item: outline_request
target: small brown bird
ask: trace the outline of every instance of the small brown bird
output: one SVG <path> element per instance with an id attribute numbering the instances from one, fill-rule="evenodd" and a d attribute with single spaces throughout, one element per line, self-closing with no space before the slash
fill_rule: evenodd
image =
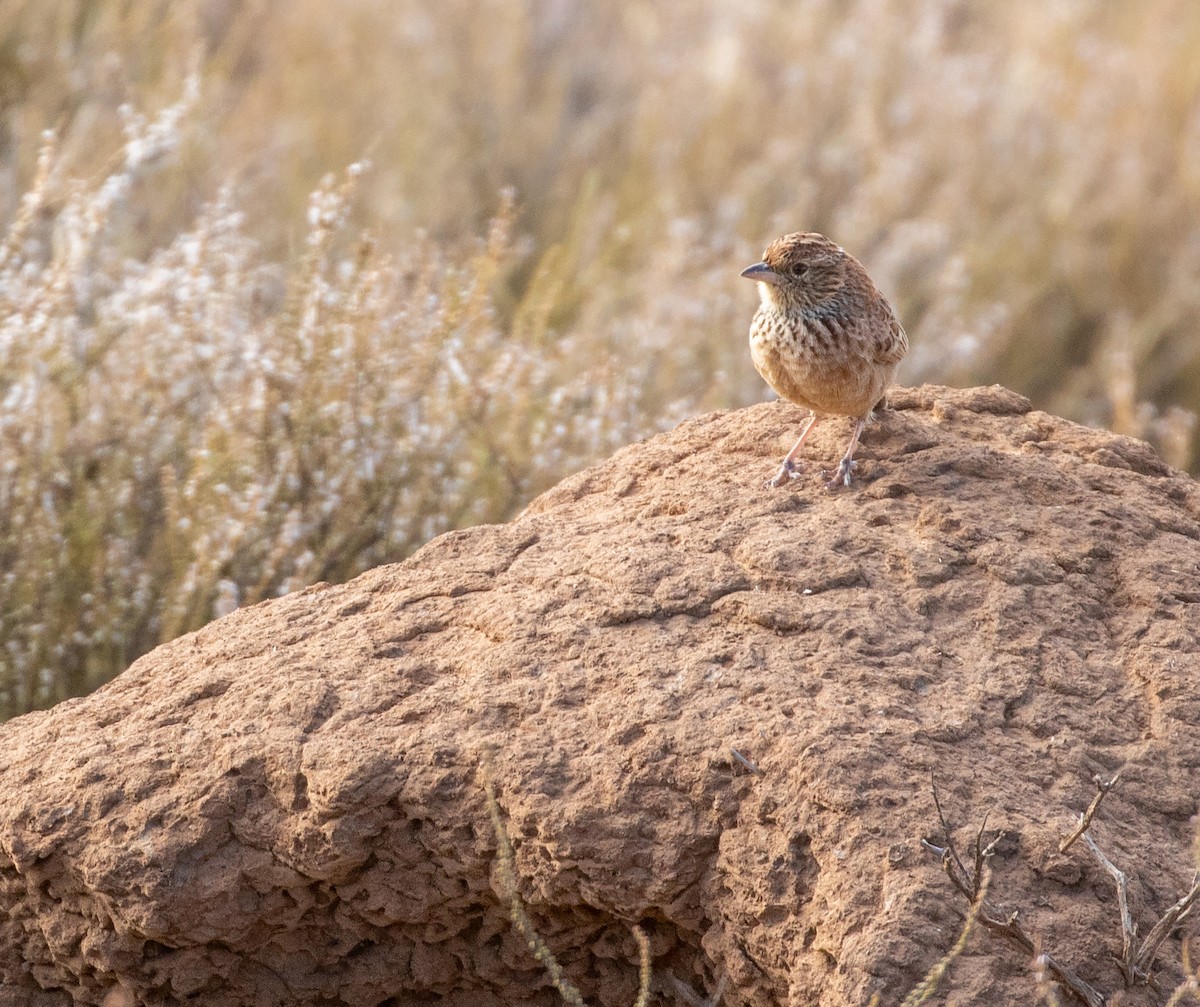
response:
<path id="1" fill-rule="evenodd" d="M 854 417 L 855 423 L 849 445 L 826 488 L 850 485 L 855 463 L 853 457 L 860 435 L 892 381 L 896 366 L 908 351 L 908 338 L 889 304 L 859 261 L 820 233 L 800 232 L 779 237 L 766 248 L 762 259 L 740 274 L 758 282 L 761 304 L 752 321 L 749 336 L 752 360 L 761 377 L 782 397 L 813 412 L 769 486 L 776 487 L 801 473 L 795 457 L 821 415 L 833 414 Z"/>

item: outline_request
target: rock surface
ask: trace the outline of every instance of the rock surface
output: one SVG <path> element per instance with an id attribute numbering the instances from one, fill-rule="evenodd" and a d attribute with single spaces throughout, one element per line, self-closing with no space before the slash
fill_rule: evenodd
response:
<path id="1" fill-rule="evenodd" d="M 782 402 L 700 417 L 562 482 L 511 523 L 443 535 L 405 563 L 240 611 L 155 651 L 95 695 L 5 725 L 0 773 L 0 1004 L 376 1005 L 433 1002 L 464 1007 L 561 1002 L 496 897 L 495 839 L 480 786 L 479 759 L 488 748 L 528 913 L 590 1004 L 631 1005 L 638 983 L 632 922 L 650 933 L 660 1003 L 680 1003 L 674 981 L 708 997 L 725 976 L 724 1005 L 864 1005 L 874 991 L 894 1005 L 957 938 L 965 906 L 920 840 L 940 838 L 929 775 L 964 848 L 983 817 L 1007 834 L 996 850 L 991 896 L 1061 961 L 1102 991 L 1120 989 L 1120 934 L 1113 885 L 1080 843 L 1061 856 L 1056 845 L 1094 794 L 1093 775 L 1126 771 L 1098 813 L 1093 834 L 1127 875 L 1141 933 L 1188 887 L 1200 772 L 1200 490 L 1140 443 L 1051 418 L 1004 388 L 894 390 L 891 410 L 865 434 L 856 486 L 829 495 L 814 470 L 840 455 L 846 422 L 820 425 L 806 449 L 810 472 L 777 491 L 764 489 L 803 414 Z M 952 1002 L 1004 1005 L 1035 1000 L 1027 957 L 980 929 L 945 981 Z M 1178 933 L 1159 954 L 1163 989 L 1180 979 Z M 1162 1002 L 1166 996 L 1132 989 L 1123 1007 Z"/>

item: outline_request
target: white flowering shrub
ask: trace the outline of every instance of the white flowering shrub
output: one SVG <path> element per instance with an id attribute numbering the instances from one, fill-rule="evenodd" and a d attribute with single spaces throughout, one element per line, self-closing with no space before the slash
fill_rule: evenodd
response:
<path id="1" fill-rule="evenodd" d="M 453 527 L 500 520 L 566 472 L 628 441 L 646 428 L 639 376 L 648 365 L 625 365 L 581 335 L 553 336 L 535 300 L 514 307 L 512 332 L 500 328 L 494 298 L 511 258 L 513 204 L 506 198 L 486 237 L 451 255 L 419 240 L 397 261 L 380 255 L 370 235 L 349 235 L 346 214 L 363 165 L 352 165 L 341 182 L 328 177 L 311 196 L 304 250 L 290 277 L 263 263 L 228 190 L 187 231 L 144 261 L 123 259 L 104 246 L 105 218 L 148 161 L 169 151 L 181 108 L 174 106 L 152 123 L 132 120 L 120 169 L 93 187 L 71 185 L 48 248 L 28 239 L 31 223 L 48 205 L 55 167 L 53 137 L 47 138 L 37 179 L 0 255 L 0 712 L 10 714 L 88 690 L 155 645 L 242 605 L 323 580 L 342 580 L 376 564 L 403 557 L 432 536 Z M 683 402 L 659 417 L 662 424 L 687 413 Z"/>

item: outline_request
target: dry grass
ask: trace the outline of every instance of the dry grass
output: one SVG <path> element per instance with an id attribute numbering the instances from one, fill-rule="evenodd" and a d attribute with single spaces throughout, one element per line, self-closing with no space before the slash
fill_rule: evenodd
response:
<path id="1" fill-rule="evenodd" d="M 773 235 L 802 226 L 826 231 L 861 257 L 896 305 L 915 343 L 901 381 L 1008 382 L 1054 411 L 1152 439 L 1172 462 L 1196 467 L 1192 409 L 1200 402 L 1200 74 L 1200 6 L 1181 0 L 1130 5 L 794 0 L 666 6 L 646 0 L 500 2 L 201 0 L 165 5 L 0 0 L 0 690 L 0 713 L 14 713 L 88 690 L 153 645 L 233 606 L 402 556 L 442 529 L 504 517 L 568 471 L 693 412 L 764 398 L 743 344 L 754 293 L 736 275 Z M 366 157 L 375 167 L 321 181 Z"/>
<path id="2" fill-rule="evenodd" d="M 5 478 L 0 493 L 0 628 L 6 649 L 0 701 L 10 712 L 49 702 L 102 682 L 159 641 L 200 626 L 215 614 L 319 580 L 337 580 L 410 551 L 447 528 L 502 519 L 562 473 L 636 436 L 643 414 L 614 369 L 578 368 L 579 337 L 549 338 L 523 302 L 511 314 L 526 325 L 520 335 L 499 325 L 493 291 L 511 260 L 512 204 L 503 204 L 485 239 L 450 254 L 417 241 L 392 260 L 367 235 L 348 241 L 345 217 L 363 166 L 324 181 L 310 199 L 306 245 L 286 278 L 259 262 L 241 215 L 222 194 L 191 228 L 144 261 L 108 256 L 97 242 L 111 208 L 107 194 L 128 191 L 149 154 L 160 155 L 181 109 L 174 109 L 131 133 L 121 170 L 94 189 L 80 190 L 57 215 L 60 232 L 44 251 L 26 233 L 48 199 L 44 182 L 36 183 L 0 258 L 0 358 L 5 376 L 0 432 Z M 55 163 L 47 145 L 42 165 Z"/>
<path id="3" fill-rule="evenodd" d="M 505 821 L 495 793 L 490 753 L 485 753 L 481 766 L 482 780 L 488 809 L 497 843 L 496 874 L 500 896 L 508 903 L 510 918 L 532 953 L 546 971 L 554 987 L 568 1007 L 586 1007 L 578 987 L 569 981 L 552 951 L 538 932 L 527 912 L 520 892 L 514 851 Z M 639 952 L 639 982 L 634 1007 L 646 1007 L 650 994 L 652 974 L 650 941 L 642 928 L 635 924 L 630 928 Z"/>

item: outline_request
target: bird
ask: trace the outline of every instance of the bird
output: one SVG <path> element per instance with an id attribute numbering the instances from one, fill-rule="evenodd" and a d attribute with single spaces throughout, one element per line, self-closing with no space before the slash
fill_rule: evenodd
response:
<path id="1" fill-rule="evenodd" d="M 856 463 L 853 456 L 864 427 L 884 400 L 897 366 L 908 351 L 908 338 L 891 306 L 858 260 L 828 238 L 816 232 L 797 232 L 780 237 L 768 245 L 761 259 L 739 274 L 757 282 L 761 302 L 749 329 L 751 357 L 758 373 L 779 396 L 811 411 L 798 439 L 767 486 L 777 487 L 802 473 L 796 457 L 816 423 L 826 415 L 843 415 L 855 419 L 847 450 L 825 487 L 830 490 L 849 486 Z"/>

